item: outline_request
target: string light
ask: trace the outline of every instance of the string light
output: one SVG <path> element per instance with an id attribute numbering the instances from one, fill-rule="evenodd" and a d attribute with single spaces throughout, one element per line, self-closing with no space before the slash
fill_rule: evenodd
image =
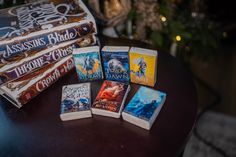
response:
<path id="1" fill-rule="evenodd" d="M 222 34 L 225 39 L 227 37 L 227 33 L 226 32 L 222 32 L 224 33 Z"/>
<path id="2" fill-rule="evenodd" d="M 182 36 L 178 35 L 175 37 L 176 41 L 181 41 L 181 37 Z"/>
<path id="3" fill-rule="evenodd" d="M 160 15 L 160 18 L 162 22 L 166 22 L 166 20 L 167 20 L 165 16 Z"/>

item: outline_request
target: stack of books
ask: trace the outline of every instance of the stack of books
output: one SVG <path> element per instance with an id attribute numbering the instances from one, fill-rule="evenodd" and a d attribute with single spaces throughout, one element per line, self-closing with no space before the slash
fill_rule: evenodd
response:
<path id="1" fill-rule="evenodd" d="M 0 11 L 0 83 L 0 94 L 11 102 L 17 107 L 21 107 L 72 69 L 74 68 L 74 61 L 72 58 L 72 52 L 74 48 L 83 47 L 96 44 L 96 36 L 97 30 L 94 18 L 81 0 L 42 0 L 36 2 L 1 10 Z"/>

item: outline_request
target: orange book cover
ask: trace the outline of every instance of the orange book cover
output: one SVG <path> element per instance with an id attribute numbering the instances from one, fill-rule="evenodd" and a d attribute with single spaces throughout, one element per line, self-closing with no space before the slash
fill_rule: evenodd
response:
<path id="1" fill-rule="evenodd" d="M 105 80 L 102 85 L 98 94 L 92 106 L 92 108 L 104 110 L 108 110 L 107 111 L 119 113 L 122 108 L 125 98 L 129 89 L 129 85 L 125 83 L 118 82 Z"/>

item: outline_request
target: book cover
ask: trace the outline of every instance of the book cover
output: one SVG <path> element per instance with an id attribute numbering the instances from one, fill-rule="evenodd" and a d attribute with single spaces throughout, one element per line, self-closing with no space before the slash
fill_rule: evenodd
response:
<path id="1" fill-rule="evenodd" d="M 103 64 L 105 76 L 107 80 L 110 80 L 124 82 L 129 82 L 129 60 L 128 55 L 129 47 L 123 46 L 105 46 L 104 48 L 103 46 L 101 53 Z"/>
<path id="2" fill-rule="evenodd" d="M 17 107 L 21 107 L 28 102 L 33 98 L 39 94 L 41 92 L 50 86 L 60 78 L 70 71 L 70 70 L 74 68 L 74 64 L 73 60 L 71 56 L 68 56 L 55 63 L 51 64 L 50 64 L 36 71 L 22 77 L 13 81 L 7 83 L 1 86 L 0 89 L 2 96 L 9 100 L 11 102 Z"/>
<path id="3" fill-rule="evenodd" d="M 105 80 L 102 85 L 96 98 L 91 108 L 93 114 L 95 114 L 113 117 L 115 118 L 119 118 L 125 101 L 128 93 L 130 89 L 130 87 L 128 84 L 120 82 Z"/>
<path id="4" fill-rule="evenodd" d="M 0 20 L 2 21 L 0 25 L 0 54 L 1 58 L 6 60 L 14 56 L 21 55 L 26 52 L 31 52 L 36 51 L 40 49 L 71 40 L 77 39 L 89 34 L 97 32 L 94 18 L 93 17 L 88 10 L 81 0 L 69 0 L 65 1 L 61 0 L 42 0 L 31 3 L 1 10 L 0 13 Z"/>
<path id="5" fill-rule="evenodd" d="M 134 47 L 133 46 L 130 50 L 129 54 L 130 72 L 130 76 L 131 82 L 145 85 L 150 86 L 154 86 L 156 82 L 157 68 L 157 51 L 153 50 L 145 49 Z"/>
<path id="6" fill-rule="evenodd" d="M 51 47 L 39 52 L 35 53 L 35 55 L 31 55 L 23 58 L 20 60 L 16 60 L 12 59 L 12 60 L 6 63 L 6 61 L 4 64 L 0 64 L 0 85 L 7 82 L 12 81 L 23 76 L 41 68 L 45 66 L 53 63 L 60 60 L 65 57 L 69 55 L 72 55 L 73 48 L 77 48 L 83 46 L 87 46 L 95 43 L 96 40 L 93 34 L 85 37 L 78 40 L 74 40 L 67 42 Z"/>
<path id="7" fill-rule="evenodd" d="M 62 121 L 77 119 L 91 117 L 91 109 L 90 111 L 91 102 L 90 87 L 90 83 L 83 83 L 79 84 L 67 85 L 63 86 L 62 91 L 61 108 L 61 112 L 60 117 Z"/>
<path id="8" fill-rule="evenodd" d="M 99 51 L 99 47 L 97 46 L 91 46 L 89 47 L 74 49 L 73 54 L 76 70 L 79 82 L 80 81 L 91 81 L 103 79 L 103 74 L 101 64 L 100 56 Z"/>
<path id="9" fill-rule="evenodd" d="M 122 113 L 122 117 L 126 120 L 132 123 L 141 127 L 149 130 L 151 127 L 156 118 L 160 111 L 166 98 L 166 94 L 162 92 L 149 88 L 142 86 L 138 89 L 138 90 L 124 109 L 124 111 Z"/>

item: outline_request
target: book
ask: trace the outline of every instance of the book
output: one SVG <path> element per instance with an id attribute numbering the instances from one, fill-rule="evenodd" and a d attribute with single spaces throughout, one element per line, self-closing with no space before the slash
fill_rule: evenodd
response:
<path id="1" fill-rule="evenodd" d="M 100 55 L 99 50 L 99 46 L 91 46 L 87 47 L 75 49 L 74 48 L 73 54 L 76 70 L 78 76 L 78 80 L 82 82 L 86 81 L 90 81 L 99 80 L 103 79 L 103 73 L 101 65 Z"/>
<path id="2" fill-rule="evenodd" d="M 162 107 L 164 103 L 166 98 L 166 94 L 160 91 L 155 90 L 147 87 L 141 86 L 138 90 L 124 109 L 123 113 L 122 111 L 122 116 L 124 120 L 129 122 L 133 124 L 148 130 L 150 130 L 154 122 Z"/>
<path id="3" fill-rule="evenodd" d="M 73 48 L 77 48 L 83 46 L 87 46 L 93 44 L 95 44 L 96 40 L 94 36 L 95 35 L 84 36 L 83 38 L 74 40 L 59 44 L 49 48 L 46 48 L 45 50 L 38 52 L 33 55 L 28 56 L 21 59 L 20 58 L 16 59 L 10 59 L 12 60 L 4 63 L 5 64 L 0 64 L 0 85 L 7 82 L 12 81 L 30 73 L 41 68 L 45 66 L 53 63 L 60 60 L 65 57 L 69 55 L 72 55 Z"/>
<path id="4" fill-rule="evenodd" d="M 129 47 L 125 46 L 104 46 L 101 51 L 101 53 L 103 64 L 104 71 L 106 79 L 109 80 L 124 82 L 129 82 L 129 59 L 128 57 Z"/>
<path id="5" fill-rule="evenodd" d="M 7 61 L 9 58 L 23 55 L 27 52 L 28 54 L 57 44 L 72 40 L 74 40 L 93 33 L 96 34 L 97 30 L 94 18 L 81 0 L 41 0 L 35 2 L 0 10 L 0 18 L 1 22 L 0 27 L 0 54 L 1 60 Z"/>
<path id="6" fill-rule="evenodd" d="M 0 94 L 8 100 L 14 105 L 19 108 L 21 107 L 32 99 L 36 96 L 41 92 L 50 86 L 60 78 L 66 74 L 71 70 L 74 68 L 74 64 L 73 60 L 71 56 L 68 56 L 55 63 L 51 64 L 50 64 L 36 71 L 22 77 L 16 80 L 6 83 L 0 87 Z"/>
<path id="7" fill-rule="evenodd" d="M 153 87 L 154 86 L 156 82 L 157 72 L 157 58 L 158 54 L 156 50 L 144 49 L 143 48 L 131 47 L 130 51 L 129 52 L 130 73 L 130 76 L 131 82 Z"/>
<path id="8" fill-rule="evenodd" d="M 72 120 L 77 119 L 92 117 L 91 111 L 90 109 L 91 103 L 90 84 L 91 83 L 80 83 L 82 84 L 78 84 L 66 85 L 62 87 L 62 91 L 61 108 L 61 112 L 60 117 L 62 121 Z"/>
<path id="9" fill-rule="evenodd" d="M 130 89 L 130 85 L 126 84 L 127 83 L 117 82 L 113 81 L 105 80 L 102 85 L 97 96 L 92 105 L 91 108 L 92 113 L 94 114 L 112 117 L 115 118 L 119 118 L 125 102 L 127 96 Z"/>

